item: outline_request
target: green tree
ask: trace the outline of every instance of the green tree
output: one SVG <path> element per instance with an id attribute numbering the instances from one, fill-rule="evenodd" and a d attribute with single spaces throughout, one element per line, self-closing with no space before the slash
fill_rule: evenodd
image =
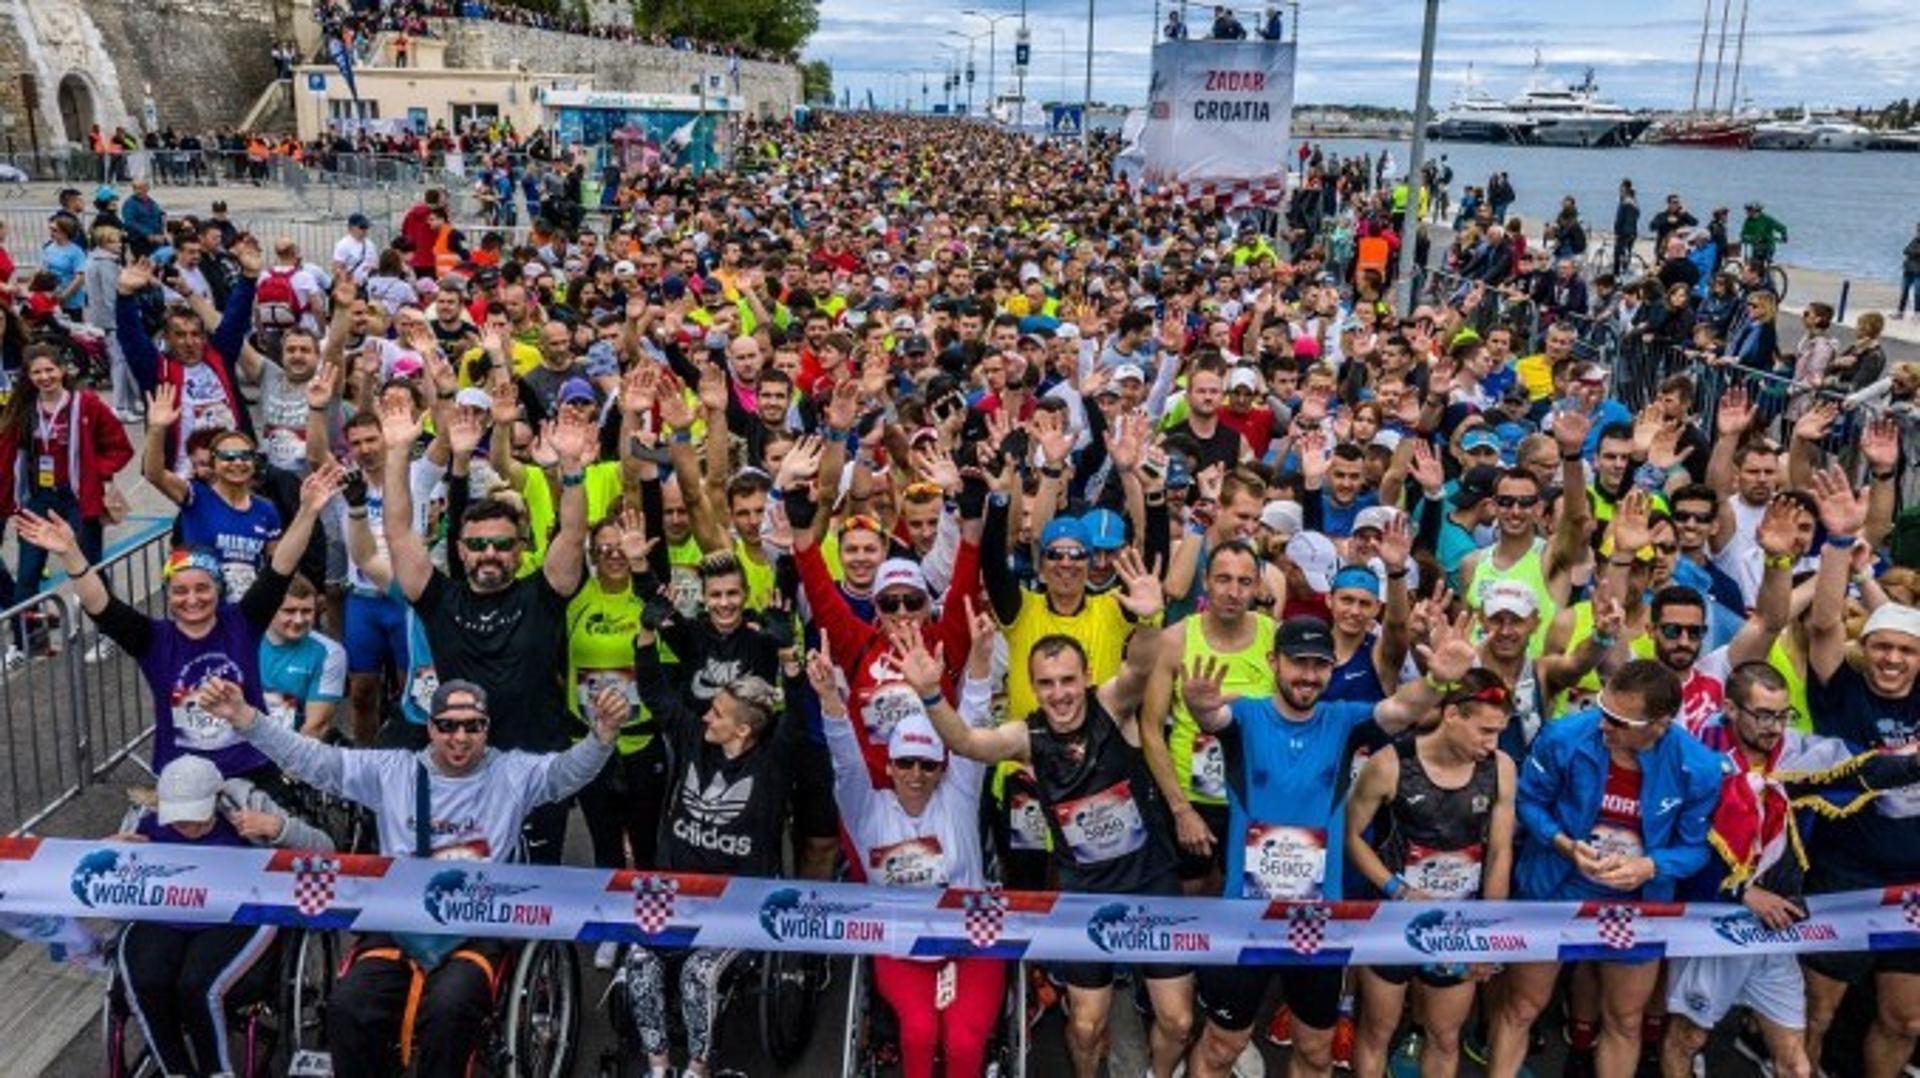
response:
<path id="1" fill-rule="evenodd" d="M 796 52 L 818 26 L 818 0 L 631 0 L 636 27 L 648 32 L 681 33 L 706 40 L 730 42 L 789 53 Z"/>
<path id="2" fill-rule="evenodd" d="M 808 102 L 830 102 L 834 96 L 832 68 L 829 61 L 823 59 L 805 62 L 800 65 L 803 90 L 803 99 Z"/>

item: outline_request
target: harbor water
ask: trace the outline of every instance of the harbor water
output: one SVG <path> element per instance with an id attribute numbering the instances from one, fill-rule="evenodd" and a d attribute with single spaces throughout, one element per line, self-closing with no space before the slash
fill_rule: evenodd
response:
<path id="1" fill-rule="evenodd" d="M 1444 155 L 1455 176 L 1448 192 L 1456 207 L 1465 185 L 1483 186 L 1492 172 L 1506 170 L 1518 199 L 1508 214 L 1522 217 L 1528 235 L 1538 237 L 1541 224 L 1558 213 L 1562 196 L 1573 194 L 1594 239 L 1610 238 L 1620 179 L 1631 178 L 1639 195 L 1643 238 L 1650 218 L 1663 208 L 1666 194 L 1678 193 L 1687 209 L 1705 223 L 1713 207 L 1728 206 L 1730 230 L 1737 234 L 1746 201 L 1758 201 L 1788 229 L 1790 240 L 1780 248 L 1779 261 L 1858 279 L 1898 283 L 1902 251 L 1920 218 L 1920 155 L 1884 152 L 1737 151 L 1642 145 L 1626 149 L 1586 149 L 1429 141 L 1429 159 Z M 1342 158 L 1367 152 L 1376 161 L 1382 149 L 1390 149 L 1396 169 L 1405 170 L 1410 144 L 1356 139 L 1311 139 L 1312 143 Z"/>

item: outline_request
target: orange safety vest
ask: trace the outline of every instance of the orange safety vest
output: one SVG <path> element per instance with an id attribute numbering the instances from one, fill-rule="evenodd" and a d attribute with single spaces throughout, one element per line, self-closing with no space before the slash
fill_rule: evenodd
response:
<path id="1" fill-rule="evenodd" d="M 1370 236 L 1359 240 L 1357 246 L 1356 269 L 1362 271 L 1370 269 L 1384 274 L 1388 263 L 1390 247 L 1386 238 L 1378 236 Z"/>
<path id="2" fill-rule="evenodd" d="M 444 227 L 436 235 L 432 248 L 434 256 L 436 277 L 444 276 L 456 269 L 460 261 L 459 255 L 452 249 L 451 242 L 454 231 L 450 225 Z"/>

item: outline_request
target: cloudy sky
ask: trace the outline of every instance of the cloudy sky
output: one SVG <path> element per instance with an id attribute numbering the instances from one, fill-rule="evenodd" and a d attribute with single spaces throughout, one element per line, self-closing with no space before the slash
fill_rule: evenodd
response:
<path id="1" fill-rule="evenodd" d="M 1583 67 L 1593 66 L 1604 94 L 1630 107 L 1685 107 L 1692 94 L 1703 0 L 1614 0 L 1594 4 L 1551 0 L 1524 5 L 1510 0 L 1448 0 L 1442 7 L 1436 66 L 1436 98 L 1442 103 L 1456 92 L 1471 62 L 1477 81 L 1496 96 L 1508 97 L 1524 87 L 1537 51 L 1555 82 L 1577 82 Z M 1741 96 L 1763 106 L 1880 104 L 1920 90 L 1912 76 L 1920 49 L 1920 3 L 1915 0 L 1751 0 Z M 919 72 L 939 72 L 969 43 L 950 31 L 977 34 L 975 104 L 987 98 L 987 22 L 962 14 L 969 8 L 1018 12 L 1020 0 L 822 0 L 820 27 L 808 46 L 808 56 L 832 61 L 836 90 L 850 87 L 857 101 L 870 89 L 882 104 L 919 91 Z M 1297 100 L 1308 103 L 1361 103 L 1412 107 L 1423 5 L 1416 0 L 1304 0 Z M 1135 104 L 1144 101 L 1155 21 L 1155 0 L 1097 0 L 1094 98 Z M 1084 0 L 1027 0 L 1034 55 L 1026 89 L 1034 99 L 1079 99 L 1085 70 L 1087 9 Z M 1009 90 L 1016 16 L 998 22 L 998 91 Z M 1721 95 L 1730 93 L 1735 49 L 1730 32 Z M 1211 5 L 1194 4 L 1188 21 L 1200 29 L 1211 20 Z M 1238 0 L 1244 22 L 1259 17 L 1260 0 Z M 1707 96 L 1717 37 L 1708 42 Z M 935 102 L 940 99 L 940 75 L 927 74 Z M 1730 0 L 1736 30 L 1742 0 Z M 1713 0 L 1716 28 L 1721 0 Z"/>

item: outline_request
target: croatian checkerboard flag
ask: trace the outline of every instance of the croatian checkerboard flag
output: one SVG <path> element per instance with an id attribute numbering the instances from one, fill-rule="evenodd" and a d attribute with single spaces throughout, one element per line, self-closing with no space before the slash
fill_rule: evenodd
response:
<path id="1" fill-rule="evenodd" d="M 673 918 L 679 886 L 677 879 L 637 874 L 634 878 L 634 914 L 636 922 L 641 931 L 649 935 L 657 935 L 666 930 Z"/>
<path id="2" fill-rule="evenodd" d="M 337 860 L 319 856 L 298 858 L 293 861 L 295 906 L 304 917 L 315 917 L 327 911 L 335 898 L 335 888 L 340 866 Z"/>
<path id="3" fill-rule="evenodd" d="M 1596 912 L 1597 932 L 1602 941 L 1609 947 L 1620 950 L 1631 950 L 1636 942 L 1636 923 L 1638 912 L 1635 907 L 1628 905 L 1611 905 L 1602 907 Z"/>
<path id="4" fill-rule="evenodd" d="M 1008 902 L 1001 888 L 993 887 L 986 890 L 967 894 L 964 898 L 965 924 L 969 941 L 977 949 L 984 950 L 992 948 L 999 940 L 1004 929 Z"/>
<path id="5" fill-rule="evenodd" d="M 1289 946 L 1298 953 L 1305 955 L 1315 955 L 1325 942 L 1326 924 L 1330 917 L 1330 911 L 1326 906 L 1311 904 L 1294 905 L 1288 912 L 1287 938 Z"/>

